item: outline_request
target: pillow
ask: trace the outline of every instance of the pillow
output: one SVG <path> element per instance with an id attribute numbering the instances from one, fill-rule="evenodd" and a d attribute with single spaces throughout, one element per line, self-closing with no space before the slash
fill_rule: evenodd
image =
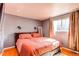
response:
<path id="1" fill-rule="evenodd" d="M 32 33 L 32 36 L 35 37 L 40 37 L 42 36 L 38 33 Z"/>
<path id="2" fill-rule="evenodd" d="M 19 39 L 31 39 L 32 38 L 31 34 L 20 34 L 19 37 Z"/>

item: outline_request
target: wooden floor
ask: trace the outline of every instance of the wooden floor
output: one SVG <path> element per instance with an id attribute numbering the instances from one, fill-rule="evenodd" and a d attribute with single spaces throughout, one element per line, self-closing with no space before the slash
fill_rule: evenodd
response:
<path id="1" fill-rule="evenodd" d="M 18 56 L 18 52 L 17 52 L 16 48 L 7 48 L 9 49 L 4 49 L 2 53 L 0 53 L 2 56 Z M 75 54 L 68 50 L 62 47 L 61 49 L 60 47 L 61 51 L 62 52 L 60 52 L 53 56 L 79 56 L 79 54 L 76 54 L 75 52 Z"/>
<path id="2" fill-rule="evenodd" d="M 6 48 L 8 49 L 4 49 L 2 53 L 1 52 L 2 56 L 18 56 L 18 52 L 17 52 L 16 48 Z M 65 56 L 63 54 L 59 53 L 55 55 L 53 56 Z M 48 56 L 49 56 L 49 55 L 48 54 Z"/>
<path id="3" fill-rule="evenodd" d="M 75 51 L 72 50 L 64 47 L 61 47 L 60 49 L 62 54 L 64 54 L 70 56 L 79 56 L 79 52 Z"/>
<path id="4" fill-rule="evenodd" d="M 18 52 L 17 52 L 16 48 L 10 48 L 8 49 L 4 49 L 3 53 L 2 51 L 2 56 L 18 56 Z"/>

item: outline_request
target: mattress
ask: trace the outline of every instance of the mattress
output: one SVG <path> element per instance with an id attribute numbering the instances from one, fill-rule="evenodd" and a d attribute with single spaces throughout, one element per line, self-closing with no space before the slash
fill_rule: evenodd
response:
<path id="1" fill-rule="evenodd" d="M 54 50 L 55 48 L 59 47 L 59 41 L 58 41 L 54 39 L 43 37 L 39 37 L 39 38 L 25 39 L 18 39 L 16 44 L 17 48 L 18 51 L 21 56 L 38 56 L 50 51 Z"/>

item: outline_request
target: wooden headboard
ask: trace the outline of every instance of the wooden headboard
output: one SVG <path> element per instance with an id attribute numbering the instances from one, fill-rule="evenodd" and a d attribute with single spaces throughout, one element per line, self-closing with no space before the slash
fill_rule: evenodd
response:
<path id="1" fill-rule="evenodd" d="M 15 35 L 15 46 L 18 39 L 20 34 L 27 34 L 36 33 L 38 32 L 19 32 L 21 33 L 17 33 L 13 34 Z"/>

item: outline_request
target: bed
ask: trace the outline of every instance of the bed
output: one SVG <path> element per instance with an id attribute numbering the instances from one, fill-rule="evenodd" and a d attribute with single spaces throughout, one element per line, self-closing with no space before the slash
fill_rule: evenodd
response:
<path id="1" fill-rule="evenodd" d="M 29 34 L 35 33 L 36 32 L 25 33 L 27 32 L 23 32 L 21 33 L 16 33 L 15 36 L 15 40 L 16 38 L 15 43 L 17 45 L 15 45 L 20 56 L 42 56 L 49 55 L 53 55 L 59 51 L 59 45 L 60 45 L 59 41 L 56 40 L 51 38 L 43 37 L 34 37 L 32 36 L 31 38 Z M 29 38 L 24 38 L 27 37 Z M 29 35 L 26 35 L 27 34 Z M 19 38 L 19 36 L 20 36 L 20 37 Z"/>

